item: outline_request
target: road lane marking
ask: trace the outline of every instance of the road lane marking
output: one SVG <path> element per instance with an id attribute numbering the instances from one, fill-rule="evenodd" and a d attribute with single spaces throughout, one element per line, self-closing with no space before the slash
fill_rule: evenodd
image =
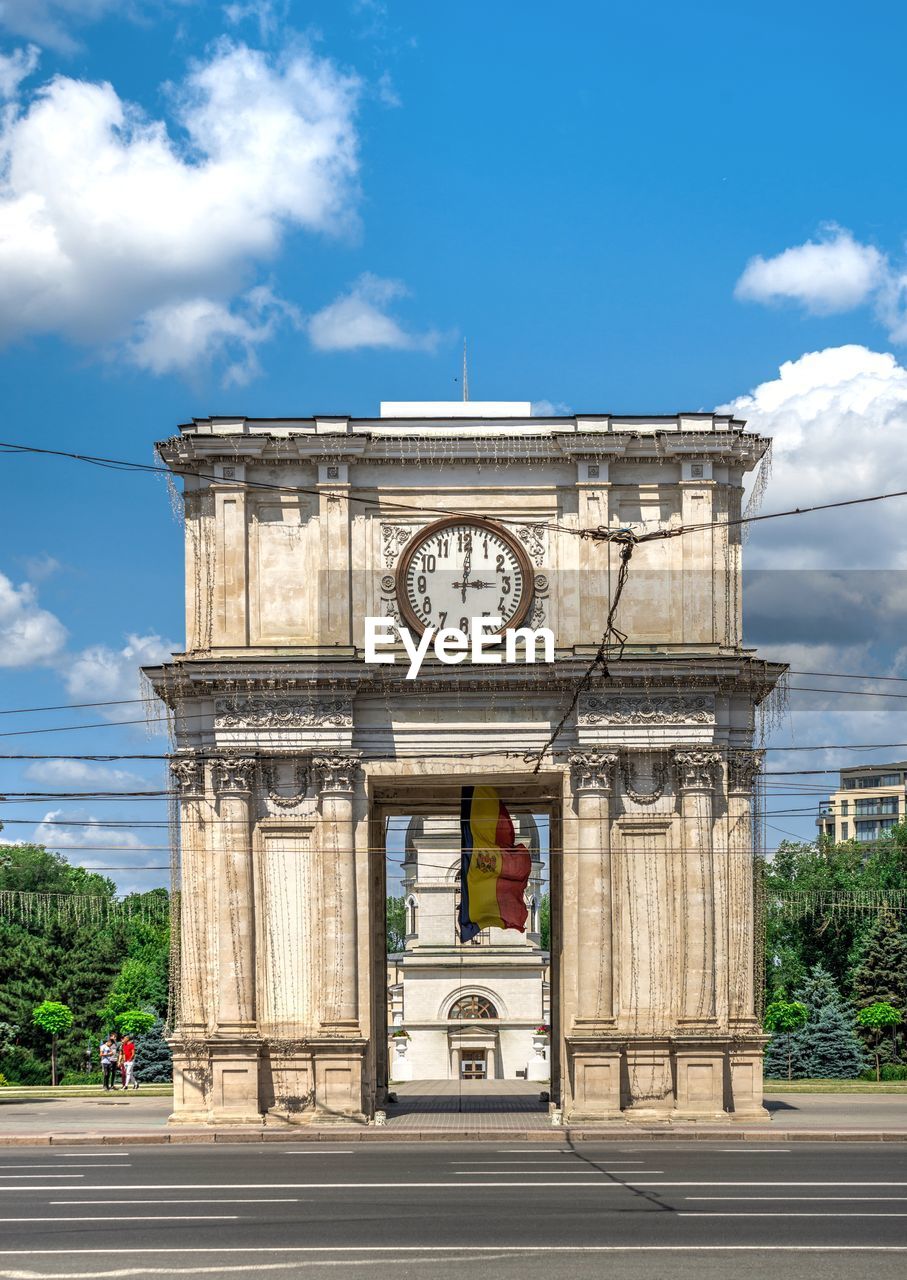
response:
<path id="1" fill-rule="evenodd" d="M 19 1181 L 29 1178 L 34 1178 L 40 1180 L 47 1180 L 51 1178 L 62 1179 L 84 1178 L 87 1175 L 81 1174 L 76 1174 L 62 1173 L 56 1174 L 37 1173 L 33 1174 L 1 1174 L 0 1178 Z"/>
<path id="2" fill-rule="evenodd" d="M 81 1159 L 85 1158 L 98 1159 L 107 1159 L 112 1156 L 117 1159 L 128 1157 L 132 1153 L 112 1149 L 109 1151 L 94 1153 L 89 1152 L 59 1153 L 53 1153 L 57 1158 L 68 1159 Z"/>
<path id="3" fill-rule="evenodd" d="M 869 1217 L 907 1217 L 907 1212 L 895 1211 L 868 1212 L 861 1210 L 855 1213 L 843 1213 L 839 1211 L 823 1213 L 818 1211 L 795 1211 L 789 1212 L 773 1211 L 676 1211 L 675 1217 L 696 1216 L 725 1217 L 733 1219 L 744 1217 L 777 1218 L 804 1217 L 825 1218 L 833 1220 L 852 1217 L 862 1220 Z"/>
<path id="4" fill-rule="evenodd" d="M 790 1153 L 792 1149 L 781 1149 L 761 1148 L 754 1150 L 750 1149 L 750 1144 L 742 1144 L 741 1147 L 717 1149 L 722 1153 L 756 1155 Z"/>
<path id="5" fill-rule="evenodd" d="M 61 1167 L 54 1164 L 42 1164 L 32 1162 L 20 1164 L 6 1164 L 0 1165 L 0 1169 L 58 1169 Z M 131 1163 L 127 1164 L 118 1163 L 115 1168 L 120 1169 L 132 1167 Z M 88 1168 L 95 1168 L 98 1166 L 88 1165 L 73 1165 L 69 1168 L 83 1167 Z M 68 1174 L 54 1174 L 53 1177 L 61 1177 L 72 1176 Z M 13 1177 L 13 1175 L 1 1175 Z"/>
<path id="6" fill-rule="evenodd" d="M 50 1200 L 48 1205 L 70 1206 L 83 1205 L 180 1204 L 186 1206 L 209 1204 L 301 1203 L 300 1198 L 218 1198 L 179 1198 L 151 1199 L 145 1198 L 133 1200 L 125 1199 L 83 1200 Z"/>
<path id="7" fill-rule="evenodd" d="M 868 1244 L 694 1244 L 524 1245 L 455 1245 L 286 1246 L 237 1246 L 141 1247 L 142 1256 L 210 1254 L 250 1254 L 257 1258 L 263 1255 L 358 1255 L 464 1254 L 464 1248 L 471 1254 L 594 1254 L 651 1253 L 907 1253 L 907 1244 L 890 1245 Z M 111 1256 L 111 1246 L 0 1250 L 0 1257 L 65 1256 Z M 116 1272 L 92 1272 L 71 1276 L 69 1280 L 84 1280 L 121 1275 L 147 1275 L 147 1269 Z M 0 1280 L 13 1276 L 18 1277 L 21 1273 L 0 1272 Z M 52 1280 L 67 1280 L 56 1272 Z"/>
<path id="8" fill-rule="evenodd" d="M 633 1181 L 632 1185 L 643 1187 L 733 1187 L 737 1186 L 752 1187 L 907 1187 L 907 1181 L 818 1181 L 785 1181 L 781 1180 L 761 1181 L 727 1180 L 693 1181 L 681 1181 L 661 1180 L 653 1182 Z"/>
<path id="9" fill-rule="evenodd" d="M 122 1189 L 136 1192 L 156 1190 L 199 1190 L 206 1189 L 229 1190 L 250 1189 L 254 1190 L 277 1189 L 332 1190 L 341 1189 L 393 1190 L 397 1188 L 416 1189 L 454 1189 L 470 1187 L 516 1187 L 574 1186 L 591 1185 L 587 1182 L 490 1182 L 458 1183 L 449 1180 L 426 1182 L 403 1182 L 399 1181 L 383 1182 L 280 1183 L 212 1184 L 193 1183 L 179 1184 L 175 1183 L 131 1185 Z M 60 1187 L 1 1187 L 0 1191 L 15 1192 L 60 1191 Z M 73 1191 L 82 1190 L 96 1192 L 107 1188 L 101 1186 L 87 1186 L 83 1188 L 72 1187 L 66 1188 Z M 606 1184 L 620 1190 L 623 1184 Z"/>
<path id="10" fill-rule="evenodd" d="M 715 1202 L 724 1201 L 743 1202 L 747 1203 L 768 1201 L 775 1202 L 779 1201 L 788 1202 L 820 1202 L 824 1203 L 839 1202 L 859 1202 L 863 1201 L 872 1203 L 889 1202 L 902 1202 L 907 1201 L 907 1196 L 785 1196 L 686 1196 L 682 1198 L 689 1202 Z"/>
<path id="11" fill-rule="evenodd" d="M 237 1213 L 229 1215 L 133 1215 L 79 1216 L 28 1217 L 0 1218 L 0 1223 L 44 1223 L 89 1222 L 104 1224 L 126 1221 L 143 1221 L 152 1223 L 177 1220 L 184 1221 L 236 1220 L 240 1217 Z"/>
<path id="12" fill-rule="evenodd" d="M 356 1154 L 352 1150 L 316 1149 L 311 1150 L 305 1149 L 292 1150 L 281 1152 L 278 1154 L 289 1155 L 351 1155 Z"/>

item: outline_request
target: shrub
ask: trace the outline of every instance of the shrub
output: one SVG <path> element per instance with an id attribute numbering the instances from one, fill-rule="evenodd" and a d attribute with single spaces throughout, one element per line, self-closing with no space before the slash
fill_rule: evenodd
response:
<path id="1" fill-rule="evenodd" d="M 66 1086 L 87 1085 L 100 1085 L 103 1081 L 103 1077 L 101 1072 L 93 1072 L 87 1073 L 83 1071 L 77 1071 L 72 1070 L 65 1072 L 59 1083 Z"/>
<path id="2" fill-rule="evenodd" d="M 907 1081 L 907 1065 L 901 1064 L 888 1063 L 881 1066 L 881 1081 Z M 873 1074 L 870 1070 L 871 1078 Z"/>
<path id="3" fill-rule="evenodd" d="M 1 1072 L 0 1074 L 0 1088 L 8 1086 L 8 1082 L 5 1077 Z"/>
<path id="4" fill-rule="evenodd" d="M 31 1051 L 21 1046 L 13 1046 L 0 1056 L 0 1070 L 9 1083 L 24 1085 L 46 1085 L 48 1071 L 46 1062 L 42 1062 L 33 1055 Z"/>

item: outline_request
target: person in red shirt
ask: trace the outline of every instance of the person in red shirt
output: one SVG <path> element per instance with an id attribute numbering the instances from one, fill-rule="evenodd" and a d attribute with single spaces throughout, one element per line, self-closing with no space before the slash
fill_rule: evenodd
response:
<path id="1" fill-rule="evenodd" d="M 135 1056 L 136 1050 L 135 1043 L 131 1035 L 125 1035 L 122 1045 L 122 1054 L 124 1069 L 124 1087 L 138 1089 L 138 1084 L 134 1074 L 136 1062 Z"/>

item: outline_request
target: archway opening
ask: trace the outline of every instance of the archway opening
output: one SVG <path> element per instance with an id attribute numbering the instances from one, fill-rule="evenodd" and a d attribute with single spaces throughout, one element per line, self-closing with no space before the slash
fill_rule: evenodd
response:
<path id="1" fill-rule="evenodd" d="M 383 883 L 375 886 L 382 899 L 383 921 L 376 921 L 374 971 L 376 1044 L 376 1100 L 392 1125 L 397 1118 L 421 1113 L 520 1112 L 546 1123 L 551 1099 L 557 1097 L 560 1070 L 557 1027 L 558 886 L 552 883 L 553 826 L 559 831 L 559 812 L 550 800 L 510 793 L 502 785 L 498 791 L 514 822 L 514 845 L 523 845 L 531 855 L 531 869 L 523 895 L 526 919 L 523 929 L 487 926 L 465 941 L 461 936 L 461 836 L 458 787 L 447 804 L 386 801 L 373 807 L 372 831 L 381 840 Z"/>

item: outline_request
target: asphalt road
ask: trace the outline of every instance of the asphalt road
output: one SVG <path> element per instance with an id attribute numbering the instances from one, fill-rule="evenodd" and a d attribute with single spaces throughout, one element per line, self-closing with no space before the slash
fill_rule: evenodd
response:
<path id="1" fill-rule="evenodd" d="M 463 1280 L 465 1267 L 502 1280 L 685 1277 L 822 1277 L 903 1277 L 907 1270 L 907 1144 L 724 1145 L 638 1142 L 538 1145 L 526 1140 L 510 1143 L 236 1145 L 163 1147 L 9 1147 L 0 1149 L 0 1279 L 190 1276 L 225 1277 L 367 1276 L 376 1280 L 430 1275 L 435 1280 Z"/>

